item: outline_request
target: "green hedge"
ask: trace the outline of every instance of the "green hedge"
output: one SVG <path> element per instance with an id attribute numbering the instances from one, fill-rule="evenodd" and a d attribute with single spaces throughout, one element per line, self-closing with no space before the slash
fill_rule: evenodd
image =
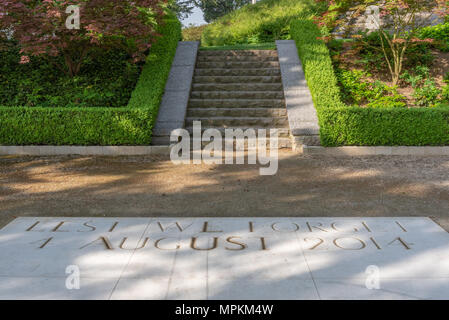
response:
<path id="1" fill-rule="evenodd" d="M 0 145 L 148 145 L 151 141 L 153 127 L 177 45 L 181 37 L 181 23 L 171 15 L 160 28 L 159 32 L 162 36 L 152 47 L 135 89 L 132 94 L 128 106 L 120 108 L 67 108 L 0 107 Z"/>
<path id="2" fill-rule="evenodd" d="M 159 32 L 163 35 L 163 38 L 154 44 L 152 48 L 135 89 L 132 94 L 128 106 L 133 108 L 138 107 L 146 107 L 150 108 L 157 114 L 159 106 L 169 74 L 171 66 L 176 50 L 178 43 L 182 38 L 181 23 L 175 18 L 166 21 Z"/>
<path id="3" fill-rule="evenodd" d="M 0 140 L 2 145 L 137 145 L 146 144 L 150 141 L 153 118 L 153 114 L 149 108 L 72 108 L 10 107 L 0 107 Z"/>
<path id="4" fill-rule="evenodd" d="M 341 100 L 337 81 L 327 47 L 323 41 L 316 39 L 322 35 L 312 21 L 303 20 L 293 22 L 290 28 L 291 36 L 297 43 L 299 55 L 303 65 L 308 85 L 312 95 L 319 119 L 321 143 L 325 146 L 358 145 L 374 146 L 379 145 L 388 145 L 392 146 L 399 145 L 410 146 L 449 145 L 449 107 L 431 108 L 416 108 L 408 109 L 387 107 L 383 108 L 366 108 L 346 106 Z"/>

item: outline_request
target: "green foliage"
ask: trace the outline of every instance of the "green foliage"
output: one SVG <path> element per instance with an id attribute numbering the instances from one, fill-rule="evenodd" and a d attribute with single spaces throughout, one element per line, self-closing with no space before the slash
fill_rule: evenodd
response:
<path id="1" fill-rule="evenodd" d="M 125 145 L 135 145 L 148 144 L 151 139 L 151 132 L 154 115 L 151 109 L 145 108 L 140 109 L 118 108 L 67 108 L 17 107 L 0 107 L 0 144 L 5 145 Z"/>
<path id="2" fill-rule="evenodd" d="M 427 27 L 421 29 L 418 34 L 419 38 L 424 39 L 428 39 L 428 38 L 436 40 L 433 45 L 440 50 L 444 52 L 449 52 L 449 22 L 446 21 L 445 23 Z"/>
<path id="3" fill-rule="evenodd" d="M 155 114 L 157 114 L 159 106 L 164 90 L 178 43 L 181 38 L 181 24 L 177 19 L 173 18 L 165 22 L 159 32 L 163 35 L 162 39 L 152 46 L 145 65 L 135 89 L 132 94 L 128 106 L 132 108 L 151 108 Z"/>
<path id="4" fill-rule="evenodd" d="M 366 105 L 370 108 L 404 108 L 408 107 L 403 96 L 397 93 L 393 93 L 393 95 L 389 95 L 376 98 L 378 99 L 373 100 Z"/>
<path id="5" fill-rule="evenodd" d="M 115 108 L 107 107 L 20 107 L 6 106 L 0 107 L 0 144 L 7 145 L 27 145 L 31 144 L 42 145 L 147 145 L 151 142 L 152 130 L 171 65 L 181 33 L 181 26 L 177 19 L 171 18 L 158 30 L 163 35 L 152 47 L 135 89 L 132 93 L 128 106 Z M 108 66 L 111 73 L 116 73 Z M 105 74 L 99 74 L 100 78 Z"/>
<path id="6" fill-rule="evenodd" d="M 355 103 L 359 104 L 366 100 L 371 91 L 370 84 L 362 80 L 366 76 L 366 72 L 359 70 L 348 70 L 340 69 L 337 73 L 338 81 L 342 87 L 342 96 L 344 100 L 350 103 Z"/>
<path id="7" fill-rule="evenodd" d="M 338 82 L 342 89 L 342 96 L 345 102 L 351 104 L 367 104 L 367 106 L 376 108 L 381 107 L 406 107 L 405 99 L 402 95 L 398 94 L 396 87 L 389 87 L 380 81 L 370 82 L 366 80 L 367 77 L 371 77 L 371 74 L 362 70 L 350 70 L 338 69 L 336 75 L 337 73 Z"/>
<path id="8" fill-rule="evenodd" d="M 183 41 L 201 41 L 201 37 L 204 29 L 207 25 L 195 26 L 196 25 L 191 25 L 187 27 L 182 29 L 182 37 Z"/>
<path id="9" fill-rule="evenodd" d="M 441 90 L 437 87 L 435 81 L 431 79 L 429 72 L 429 68 L 425 66 L 417 66 L 414 70 L 413 74 L 411 74 L 407 71 L 403 74 L 401 78 L 406 82 L 410 84 L 414 90 L 413 96 L 415 100 L 415 105 L 422 107 L 432 107 L 437 104 L 439 95 L 441 94 Z"/>
<path id="10" fill-rule="evenodd" d="M 325 108 L 320 111 L 319 115 L 321 123 L 321 143 L 326 146 L 355 145 L 378 146 L 386 145 L 395 146 L 404 146 L 449 145 L 449 107 L 433 108 L 371 108 L 349 107 L 340 107 L 338 108 Z"/>
<path id="11" fill-rule="evenodd" d="M 273 42 L 279 39 L 285 39 L 289 38 L 289 26 L 292 21 L 300 17 L 308 18 L 313 16 L 317 12 L 323 9 L 322 3 L 318 3 L 314 0 L 263 0 L 253 5 L 247 5 L 220 18 L 208 25 L 204 31 L 202 37 L 202 46 L 217 46 L 247 43 L 256 43 Z"/>
<path id="12" fill-rule="evenodd" d="M 276 48 L 276 44 L 274 43 L 262 43 L 258 44 L 239 44 L 233 45 L 217 46 L 201 47 L 200 50 L 275 50 Z"/>
<path id="13" fill-rule="evenodd" d="M 440 40 L 445 42 L 449 44 L 449 23 L 442 23 L 444 24 L 439 24 L 434 26 L 430 26 L 422 28 L 419 32 L 419 37 L 423 39 L 428 38 L 436 40 Z"/>
<path id="14" fill-rule="evenodd" d="M 449 72 L 448 72 L 444 75 L 443 80 L 445 83 L 449 83 Z"/>
<path id="15" fill-rule="evenodd" d="M 442 89 L 441 98 L 442 102 L 449 103 L 449 85 L 445 85 Z"/>
<path id="16" fill-rule="evenodd" d="M 417 106 L 426 107 L 430 107 L 435 106 L 438 101 L 438 98 L 441 93 L 441 89 L 437 88 L 435 82 L 432 80 L 429 79 L 425 80 L 422 86 L 415 89 L 413 96 L 415 99 L 415 103 Z"/>
<path id="17" fill-rule="evenodd" d="M 85 63 L 79 74 L 74 77 L 70 77 L 53 66 L 53 61 L 62 59 L 60 57 L 52 58 L 32 57 L 31 62 L 27 64 L 20 64 L 19 47 L 13 43 L 9 43 L 9 51 L 0 51 L 0 100 L 0 105 L 8 106 L 53 107 L 65 106 L 70 107 L 120 107 L 126 105 L 137 82 L 140 70 L 139 66 L 130 62 L 130 56 L 123 50 L 116 49 L 105 51 L 96 50 L 94 54 Z"/>
<path id="18" fill-rule="evenodd" d="M 195 2 L 197 2 L 203 13 L 206 22 L 211 22 L 247 4 L 251 1 L 249 0 L 199 0 Z"/>
<path id="19" fill-rule="evenodd" d="M 386 145 L 422 146 L 427 145 L 449 145 L 449 107 L 423 108 L 396 108 L 382 104 L 382 99 L 376 100 L 375 104 L 370 107 L 362 108 L 358 106 L 347 106 L 341 100 L 336 78 L 328 50 L 324 42 L 318 39 L 320 32 L 313 22 L 301 20 L 292 23 L 290 32 L 298 47 L 298 52 L 305 71 L 306 79 L 316 107 L 319 119 L 321 143 L 325 146 L 356 145 L 365 145 L 369 146 Z M 384 98 L 386 102 L 397 99 L 392 94 L 391 98 Z"/>
<path id="20" fill-rule="evenodd" d="M 296 42 L 298 49 L 298 53 L 302 63 L 305 73 L 307 82 L 312 95 L 313 100 L 317 109 L 339 106 L 344 106 L 340 96 L 340 91 L 337 84 L 337 79 L 334 72 L 328 49 L 324 42 L 317 39 L 321 35 L 319 30 L 313 22 L 309 20 L 297 20 L 292 23 L 290 27 L 290 32 L 291 36 Z"/>

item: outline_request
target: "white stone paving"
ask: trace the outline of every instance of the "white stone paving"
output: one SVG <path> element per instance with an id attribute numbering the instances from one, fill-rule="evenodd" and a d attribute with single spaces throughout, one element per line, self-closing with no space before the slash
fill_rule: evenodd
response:
<path id="1" fill-rule="evenodd" d="M 449 234 L 428 218 L 145 218 L 57 218 L 27 217 L 14 220 L 0 231 L 0 299 L 449 299 Z M 66 273 L 67 266 L 74 266 L 80 270 L 80 289 L 66 288 L 67 277 L 72 280 L 74 275 Z M 370 285 L 379 284 L 379 289 L 369 289 Z"/>

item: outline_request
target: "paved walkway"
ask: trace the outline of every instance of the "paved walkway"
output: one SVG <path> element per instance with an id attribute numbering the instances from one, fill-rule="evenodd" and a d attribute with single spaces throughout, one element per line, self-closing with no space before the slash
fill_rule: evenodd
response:
<path id="1" fill-rule="evenodd" d="M 272 176 L 259 176 L 259 166 L 245 165 L 184 165 L 176 166 L 166 159 L 145 157 L 120 157 L 116 158 L 88 157 L 0 157 L 0 226 L 4 226 L 15 217 L 34 216 L 149 217 L 154 216 L 189 217 L 207 216 L 212 217 L 254 216 L 259 217 L 324 217 L 429 216 L 449 231 L 449 157 L 387 157 L 339 158 L 298 155 L 292 152 L 282 152 L 280 156 L 278 175 Z"/>

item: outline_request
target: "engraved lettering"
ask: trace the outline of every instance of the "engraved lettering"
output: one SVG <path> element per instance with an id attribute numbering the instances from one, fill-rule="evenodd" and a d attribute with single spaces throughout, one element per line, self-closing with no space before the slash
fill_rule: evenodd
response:
<path id="1" fill-rule="evenodd" d="M 113 247 L 108 238 L 103 236 L 100 236 L 100 237 L 93 241 L 79 248 L 79 249 L 83 249 L 99 241 L 101 243 L 105 246 L 106 249 L 111 250 L 113 249 Z"/>
<path id="2" fill-rule="evenodd" d="M 211 247 L 207 248 L 197 248 L 196 244 L 197 240 L 197 237 L 192 237 L 191 242 L 191 248 L 195 250 L 202 251 L 207 251 L 212 250 L 217 248 L 218 242 L 218 237 L 213 237 L 213 243 Z"/>
<path id="3" fill-rule="evenodd" d="M 320 231 L 325 232 L 329 232 L 321 227 L 323 227 L 323 224 L 321 223 L 319 223 L 316 225 L 311 226 L 308 221 L 307 223 L 306 221 L 306 224 L 310 232 L 313 232 L 313 228 L 314 228 Z"/>
<path id="4" fill-rule="evenodd" d="M 239 251 L 246 249 L 246 244 L 239 242 L 238 242 L 233 239 L 238 238 L 242 238 L 240 237 L 236 237 L 233 236 L 229 237 L 225 240 L 229 243 L 234 244 L 240 246 L 237 248 L 231 248 L 225 247 L 226 250 Z"/>
<path id="5" fill-rule="evenodd" d="M 333 243 L 339 248 L 346 250 L 360 250 L 365 248 L 366 246 L 365 242 L 362 240 L 358 238 L 352 237 L 347 237 L 345 238 L 338 238 L 334 239 Z M 362 246 L 353 248 L 344 247 L 340 244 L 338 243 L 345 239 L 353 239 L 357 240 L 360 244 Z"/>
<path id="6" fill-rule="evenodd" d="M 396 240 L 397 241 L 407 250 L 410 250 L 411 249 L 410 245 L 414 245 L 410 243 L 410 244 L 405 241 L 400 237 L 398 237 L 396 238 L 387 245 L 389 245 L 393 244 Z"/>
<path id="7" fill-rule="evenodd" d="M 184 227 L 178 222 L 176 222 L 165 227 L 160 223 L 162 222 L 158 222 L 158 224 L 162 232 L 164 232 L 169 229 L 173 227 L 174 226 L 181 232 L 182 232 L 188 228 L 193 224 L 193 222 L 188 225 L 189 226 Z"/>
<path id="8" fill-rule="evenodd" d="M 311 247 L 307 249 L 312 250 L 313 250 L 317 248 L 319 246 L 324 243 L 324 240 L 320 238 L 305 238 L 304 241 L 306 242 L 316 240 L 318 240 L 318 242 L 314 245 Z"/>
<path id="9" fill-rule="evenodd" d="M 213 233 L 222 232 L 224 231 L 220 231 L 208 230 L 208 223 L 207 221 L 205 222 L 204 223 L 202 232 L 205 233 Z"/>
<path id="10" fill-rule="evenodd" d="M 56 232 L 68 232 L 68 230 L 59 230 L 59 229 L 65 222 L 63 221 L 61 222 L 51 231 Z"/>
<path id="11" fill-rule="evenodd" d="M 271 227 L 274 231 L 281 232 L 295 232 L 299 230 L 299 225 L 295 223 L 291 223 L 292 229 L 280 229 L 276 226 L 280 223 L 273 223 Z"/>
<path id="12" fill-rule="evenodd" d="M 166 240 L 170 238 L 162 238 L 155 241 L 154 245 L 157 249 L 164 250 L 176 250 L 180 248 L 180 246 L 178 242 L 175 247 L 176 248 L 164 248 L 160 247 L 160 242 L 163 242 L 161 241 Z"/>
<path id="13" fill-rule="evenodd" d="M 149 238 L 147 237 L 142 240 L 144 241 L 139 241 L 139 243 L 142 242 L 142 243 L 139 248 L 139 246 L 134 248 L 134 247 L 129 248 L 124 248 L 125 243 L 126 243 L 128 238 L 126 237 L 125 236 L 119 246 L 120 249 L 129 250 L 136 250 L 144 248 L 149 240 Z"/>

